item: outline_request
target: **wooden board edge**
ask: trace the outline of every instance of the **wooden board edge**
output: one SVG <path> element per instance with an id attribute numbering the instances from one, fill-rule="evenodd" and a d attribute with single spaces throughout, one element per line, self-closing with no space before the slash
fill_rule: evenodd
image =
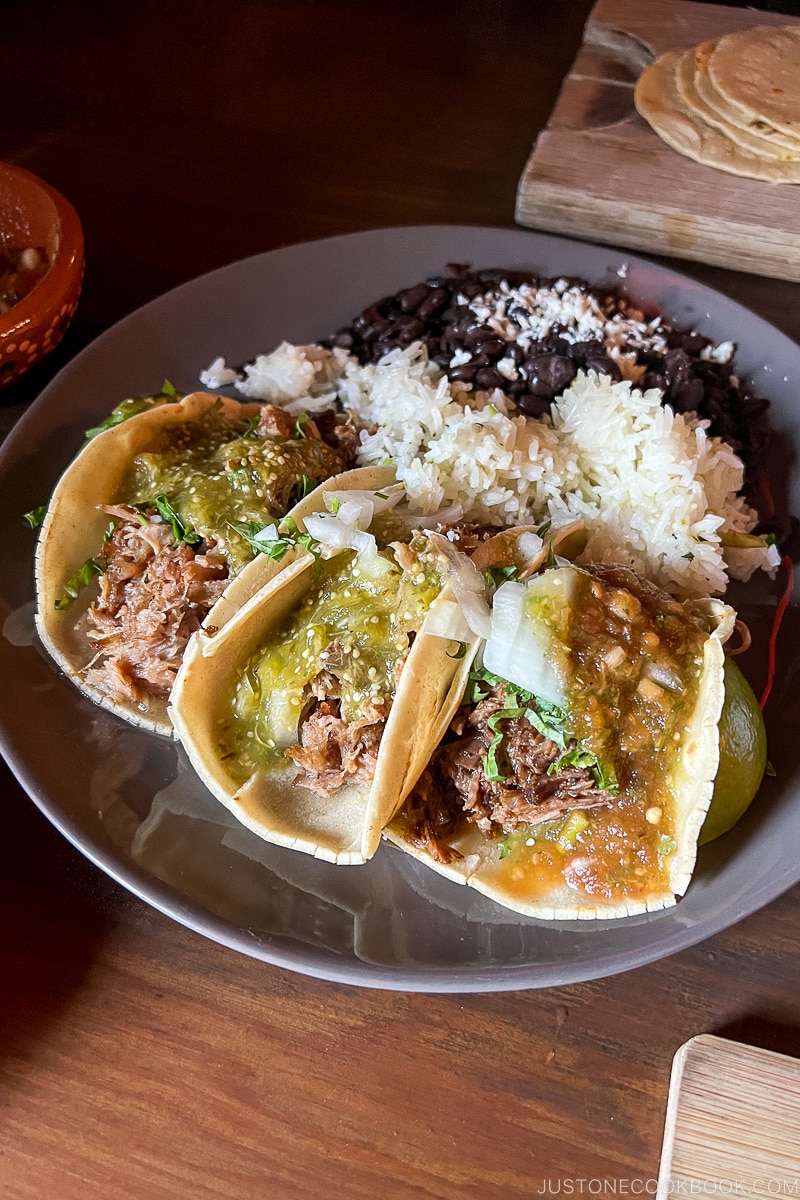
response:
<path id="1" fill-rule="evenodd" d="M 773 231 L 781 240 L 773 255 L 766 252 L 763 240 L 750 258 L 743 245 L 754 233 L 754 227 L 716 217 L 714 226 L 705 227 L 702 238 L 692 226 L 700 219 L 679 210 L 660 210 L 627 200 L 566 192 L 556 183 L 535 181 L 535 189 L 518 190 L 514 220 L 522 226 L 656 255 L 677 258 L 800 283 L 800 236 L 791 237 L 783 231 Z M 669 227 L 666 238 L 661 235 L 658 221 Z"/>

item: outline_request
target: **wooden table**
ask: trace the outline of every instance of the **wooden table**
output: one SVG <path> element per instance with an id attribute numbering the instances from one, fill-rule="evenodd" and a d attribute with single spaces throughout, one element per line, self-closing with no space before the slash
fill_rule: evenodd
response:
<path id="1" fill-rule="evenodd" d="M 511 1198 L 543 1194 L 646 1194 L 657 1170 L 672 1055 L 693 1034 L 712 1031 L 790 1053 L 799 1051 L 800 889 L 695 949 L 619 978 L 542 992 L 457 996 L 393 994 L 319 982 L 244 958 L 172 923 L 101 875 L 53 830 L 2 767 L 2 928 L 0 1194 L 6 1200 L 201 1200 L 261 1197 Z M 512 225 L 515 182 L 573 56 L 589 3 L 523 0 L 377 4 L 348 0 L 284 3 L 249 0 L 127 0 L 126 5 L 7 0 L 2 8 L 4 93 L 0 154 L 46 177 L 74 201 L 86 227 L 88 272 L 78 319 L 57 355 L 0 398 L 5 427 L 66 360 L 104 328 L 153 296 L 210 268 L 276 246 L 371 226 L 438 221 Z M 800 335 L 798 287 L 694 266 L 690 273 L 740 299 L 790 333 Z"/>

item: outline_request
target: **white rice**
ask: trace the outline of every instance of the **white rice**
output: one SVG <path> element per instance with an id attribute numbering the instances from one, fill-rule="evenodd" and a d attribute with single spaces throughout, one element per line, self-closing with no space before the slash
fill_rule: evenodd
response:
<path id="1" fill-rule="evenodd" d="M 393 350 L 378 363 L 363 366 L 344 352 L 282 344 L 274 354 L 259 357 L 236 386 L 247 396 L 291 407 L 319 407 L 336 397 L 362 426 L 360 465 L 393 464 L 415 510 L 426 513 L 460 503 L 471 520 L 507 525 L 583 519 L 591 535 L 581 560 L 623 563 L 677 594 L 723 593 L 730 573 L 744 579 L 757 568 L 773 569 L 780 562 L 776 548 L 731 552 L 727 565 L 719 538 L 721 530 L 750 531 L 758 518 L 738 494 L 743 481 L 743 465 L 727 444 L 706 433 L 708 423 L 673 412 L 655 388 L 642 393 L 628 380 L 617 383 L 592 371 L 578 373 L 571 386 L 554 402 L 552 417 L 535 420 L 511 413 L 502 391 L 472 393 L 464 384 L 450 382 L 418 342 L 406 350 Z"/>

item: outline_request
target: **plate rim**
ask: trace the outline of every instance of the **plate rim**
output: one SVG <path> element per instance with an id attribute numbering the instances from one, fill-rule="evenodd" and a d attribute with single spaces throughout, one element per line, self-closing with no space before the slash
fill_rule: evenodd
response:
<path id="1" fill-rule="evenodd" d="M 595 959 L 569 963 L 491 965 L 486 968 L 372 963 L 355 957 L 338 961 L 336 952 L 296 941 L 294 950 L 280 943 L 289 940 L 276 934 L 277 941 L 245 937 L 247 932 L 189 897 L 182 899 L 178 889 L 146 871 L 132 859 L 123 859 L 123 852 L 108 852 L 92 837 L 82 836 L 69 817 L 32 779 L 28 763 L 9 737 L 0 712 L 0 750 L 19 784 L 47 819 L 85 857 L 117 883 L 149 905 L 189 929 L 225 947 L 267 963 L 330 982 L 389 990 L 439 994 L 497 992 L 565 985 L 614 976 L 656 962 L 698 944 L 744 919 L 790 889 L 800 878 L 800 864 L 795 879 L 776 874 L 755 891 L 756 902 L 745 914 L 723 911 L 689 929 L 677 929 L 662 940 L 626 952 L 622 949 L 611 964 L 604 962 L 598 971 Z M 787 351 L 797 355 L 800 370 L 800 348 L 788 335 L 742 303 L 674 268 L 614 246 L 515 227 L 437 223 L 419 225 L 381 226 L 319 239 L 308 239 L 248 256 L 196 276 L 145 302 L 104 330 L 59 370 L 12 428 L 0 449 L 0 477 L 26 443 L 28 432 L 81 367 L 128 324 L 153 309 L 178 302 L 183 293 L 261 263 L 271 262 L 304 248 L 355 243 L 373 238 L 407 237 L 429 232 L 445 239 L 450 235 L 498 234 L 530 242 L 533 260 L 538 242 L 607 252 L 609 263 L 641 264 L 666 281 L 721 298 L 757 330 L 760 325 L 786 343 Z M 581 932 L 591 922 L 578 922 Z"/>

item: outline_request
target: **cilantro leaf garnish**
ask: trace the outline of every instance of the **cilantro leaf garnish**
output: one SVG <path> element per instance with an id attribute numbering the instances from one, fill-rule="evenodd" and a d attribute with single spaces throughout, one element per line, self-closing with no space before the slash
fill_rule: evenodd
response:
<path id="1" fill-rule="evenodd" d="M 23 514 L 23 520 L 27 523 L 30 528 L 35 529 L 40 527 L 47 511 L 48 505 L 44 504 L 33 509 Z"/>
<path id="2" fill-rule="evenodd" d="M 465 657 L 467 649 L 467 644 L 463 641 L 458 644 L 457 650 L 453 653 L 447 652 L 447 656 L 452 659 L 459 660 Z"/>
<path id="3" fill-rule="evenodd" d="M 103 573 L 103 566 L 98 560 L 91 558 L 84 563 L 79 569 L 64 585 L 64 595 L 55 601 L 55 610 L 63 610 L 70 606 L 80 593 L 91 581 L 94 577 Z"/>
<path id="4" fill-rule="evenodd" d="M 170 525 L 176 543 L 184 543 L 191 546 L 198 544 L 203 540 L 191 525 L 183 521 L 170 503 L 166 495 L 162 494 L 155 498 L 152 504 L 164 521 Z"/>
<path id="5" fill-rule="evenodd" d="M 486 777 L 489 781 L 499 782 L 504 780 L 506 777 L 499 768 L 496 758 L 496 754 L 502 743 L 503 737 L 502 732 L 498 731 L 493 740 L 484 759 L 483 766 Z"/>
<path id="6" fill-rule="evenodd" d="M 123 401 L 97 426 L 89 429 L 85 432 L 85 440 L 89 441 L 107 430 L 125 422 L 131 417 L 154 407 L 178 402 L 181 398 L 171 381 L 165 380 L 160 391 L 153 395 L 148 395 L 130 398 Z"/>
<path id="7" fill-rule="evenodd" d="M 253 438 L 261 419 L 260 414 L 255 414 L 248 419 L 246 427 L 244 431 L 241 435 L 242 439 Z"/>
<path id="8" fill-rule="evenodd" d="M 306 439 L 305 427 L 308 423 L 309 417 L 307 412 L 300 412 L 295 423 L 295 437 L 298 439 Z"/>
<path id="9" fill-rule="evenodd" d="M 484 574 L 487 581 L 491 586 L 499 587 L 502 582 L 509 580 L 513 580 L 519 571 L 515 565 L 501 566 L 491 567 L 485 570 Z"/>
<path id="10" fill-rule="evenodd" d="M 309 495 L 318 485 L 319 481 L 313 477 L 303 474 L 300 481 L 293 487 L 291 495 L 291 503 L 295 504 Z"/>
<path id="11" fill-rule="evenodd" d="M 314 556 L 315 560 L 312 578 L 316 579 L 319 573 L 321 561 L 320 554 L 310 533 L 300 533 L 296 524 L 292 519 L 291 523 L 295 531 L 288 536 L 263 538 L 264 531 L 272 527 L 256 522 L 241 522 L 229 521 L 228 525 L 247 541 L 255 554 L 262 554 L 273 561 L 280 562 L 291 548 L 301 546 Z"/>

